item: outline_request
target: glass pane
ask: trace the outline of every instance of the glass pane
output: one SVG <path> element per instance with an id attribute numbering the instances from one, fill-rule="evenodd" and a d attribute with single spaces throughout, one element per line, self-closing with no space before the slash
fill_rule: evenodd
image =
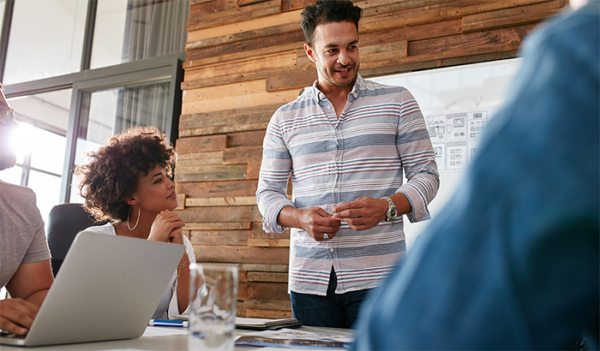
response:
<path id="1" fill-rule="evenodd" d="M 20 125 L 19 131 L 16 142 L 17 148 L 18 162 L 23 163 L 31 153 L 31 166 L 40 169 L 61 175 L 65 156 L 66 138 L 65 138 L 69 115 L 71 89 L 57 91 L 9 99 L 9 103 L 15 111 L 16 118 Z M 31 140 L 37 141 L 33 144 Z"/>
<path id="2" fill-rule="evenodd" d="M 59 201 L 61 185 L 61 179 L 62 178 L 31 170 L 29 176 L 29 181 L 28 185 L 36 194 L 37 204 L 43 219 L 47 224 L 47 218 L 49 213 L 53 206 L 57 205 Z"/>
<path id="3" fill-rule="evenodd" d="M 18 166 L 15 166 L 10 168 L 0 171 L 0 180 L 5 181 L 3 182 L 10 183 L 20 185 L 21 183 L 22 171 L 22 167 Z"/>
<path id="4" fill-rule="evenodd" d="M 80 165 L 88 161 L 83 153 L 97 150 L 109 137 L 134 126 L 155 126 L 165 132 L 169 122 L 170 112 L 168 108 L 170 97 L 170 82 L 164 82 L 132 87 L 125 87 L 88 93 L 84 94 L 82 110 L 76 145 L 75 165 Z M 73 178 L 74 186 L 71 192 L 71 202 L 81 202 L 77 194 L 77 179 Z"/>
<path id="5" fill-rule="evenodd" d="M 31 167 L 60 175 L 62 174 L 65 154 L 66 141 L 66 137 L 38 128 L 36 128 L 32 136 L 36 142 L 34 143 L 31 158 Z"/>
<path id="6" fill-rule="evenodd" d="M 11 84 L 56 76 L 79 71 L 81 66 L 81 61 L 88 1 L 74 0 L 27 0 L 25 1 L 15 1 L 14 10 L 6 60 L 6 68 L 4 74 L 4 84 Z"/>
<path id="7" fill-rule="evenodd" d="M 4 15 L 5 11 L 6 1 L 4 0 L 0 0 L 0 28 L 2 28 Z"/>
<path id="8" fill-rule="evenodd" d="M 105 0 L 98 2 L 92 51 L 91 68 L 97 68 L 184 51 L 187 38 L 187 32 L 185 28 L 189 12 L 189 0 L 168 0 L 164 1 L 148 0 Z"/>

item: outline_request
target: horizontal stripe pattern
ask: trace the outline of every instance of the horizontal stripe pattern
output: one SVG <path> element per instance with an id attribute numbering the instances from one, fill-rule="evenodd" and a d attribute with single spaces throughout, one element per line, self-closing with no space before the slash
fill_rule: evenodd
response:
<path id="1" fill-rule="evenodd" d="M 402 192 L 409 200 L 413 209 L 406 217 L 413 222 L 430 218 L 427 205 L 436 195 L 439 182 L 435 156 L 419 106 L 409 91 L 401 87 L 388 86 L 365 80 L 359 76 L 339 120 L 332 105 L 314 85 L 294 101 L 283 106 L 274 114 L 268 126 L 263 144 L 263 156 L 257 193 L 257 202 L 263 218 L 264 231 L 278 233 L 285 229 L 277 224 L 277 216 L 283 207 L 307 208 L 318 206 L 331 213 L 333 207 L 341 202 L 349 202 L 361 197 L 379 198 Z M 379 285 L 394 267 L 405 250 L 403 222 L 400 216 L 394 223 L 382 222 L 369 230 L 357 232 L 344 223 L 335 237 L 327 242 L 317 242 L 305 231 L 293 228 L 291 235 L 290 289 L 299 293 L 325 295 L 331 268 L 336 270 L 338 281 L 337 293 L 373 288 Z M 286 193 L 290 173 L 293 187 L 293 202 L 288 199 Z M 407 182 L 402 182 L 405 174 Z"/>

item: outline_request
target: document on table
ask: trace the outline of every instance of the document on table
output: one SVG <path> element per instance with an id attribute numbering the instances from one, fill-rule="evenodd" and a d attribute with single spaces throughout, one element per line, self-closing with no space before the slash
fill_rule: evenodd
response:
<path id="1" fill-rule="evenodd" d="M 354 340 L 352 337 L 331 334 L 311 332 L 289 329 L 283 329 L 279 330 L 271 330 L 242 334 L 236 337 L 236 345 L 263 346 L 267 346 L 283 348 L 306 348 L 339 349 L 343 349 Z"/>
<path id="2" fill-rule="evenodd" d="M 158 327 L 148 326 L 143 334 L 143 336 L 153 337 L 156 336 L 182 335 L 188 333 L 188 329 L 187 328 L 165 327 Z"/>

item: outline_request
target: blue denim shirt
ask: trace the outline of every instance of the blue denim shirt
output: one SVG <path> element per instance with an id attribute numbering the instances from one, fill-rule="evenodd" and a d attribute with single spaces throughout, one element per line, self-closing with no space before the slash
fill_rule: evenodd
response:
<path id="1" fill-rule="evenodd" d="M 356 327 L 354 350 L 393 349 L 479 350 L 484 349 L 573 349 L 583 332 L 588 332 L 590 345 L 598 346 L 600 295 L 599 154 L 600 68 L 599 27 L 600 1 L 592 0 L 590 4 L 575 12 L 555 18 L 527 38 L 523 47 L 523 65 L 511 87 L 504 105 L 491 122 L 481 143 L 477 159 L 472 163 L 456 195 L 417 240 L 414 247 L 382 286 L 372 291 L 363 305 Z"/>

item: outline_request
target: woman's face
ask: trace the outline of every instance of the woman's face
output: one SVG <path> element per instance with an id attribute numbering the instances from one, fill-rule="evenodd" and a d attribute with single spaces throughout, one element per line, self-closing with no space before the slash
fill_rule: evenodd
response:
<path id="1" fill-rule="evenodd" d="M 137 201 L 137 205 L 143 210 L 149 212 L 154 212 L 159 213 L 164 210 L 174 210 L 178 205 L 176 193 L 174 189 L 174 183 L 167 176 L 166 168 L 157 165 L 155 168 L 148 172 L 148 174 L 139 178 L 137 188 L 131 199 Z"/>

